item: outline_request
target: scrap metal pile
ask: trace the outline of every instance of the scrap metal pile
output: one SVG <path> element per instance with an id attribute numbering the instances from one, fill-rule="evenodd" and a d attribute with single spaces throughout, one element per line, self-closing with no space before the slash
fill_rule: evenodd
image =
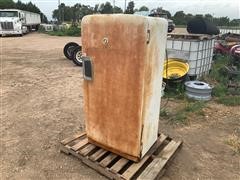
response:
<path id="1" fill-rule="evenodd" d="M 228 88 L 234 89 L 235 90 L 239 88 L 240 88 L 239 78 L 240 74 L 240 34 L 227 33 L 218 37 L 218 38 L 216 41 L 214 49 L 215 54 L 221 54 L 226 55 L 230 57 L 230 60 L 226 66 L 222 70 L 228 78 L 228 80 L 229 80 L 227 84 Z"/>
<path id="2" fill-rule="evenodd" d="M 240 57 L 240 34 L 227 33 L 219 36 L 218 37 L 215 43 L 214 49 L 214 53 L 217 54 L 223 54 L 230 55 L 237 59 L 239 59 Z"/>

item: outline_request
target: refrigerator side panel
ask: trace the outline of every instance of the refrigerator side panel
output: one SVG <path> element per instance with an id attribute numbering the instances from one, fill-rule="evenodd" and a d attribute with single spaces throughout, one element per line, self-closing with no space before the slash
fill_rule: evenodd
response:
<path id="1" fill-rule="evenodd" d="M 167 22 L 165 19 L 157 18 L 149 18 L 149 28 L 150 38 L 149 43 L 147 47 L 146 58 L 144 81 L 144 94 L 143 113 L 142 117 L 143 122 L 142 147 L 142 157 L 148 151 L 157 139 L 160 107 L 162 81 L 163 67 L 165 56 L 165 50 L 167 35 Z"/>

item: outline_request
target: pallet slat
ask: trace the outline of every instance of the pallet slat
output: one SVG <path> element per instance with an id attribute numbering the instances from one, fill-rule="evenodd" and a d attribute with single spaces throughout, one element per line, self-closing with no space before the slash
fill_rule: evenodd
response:
<path id="1" fill-rule="evenodd" d="M 111 153 L 101 161 L 100 162 L 99 164 L 104 167 L 107 167 L 112 161 L 116 159 L 117 155 L 112 153 Z"/>
<path id="2" fill-rule="evenodd" d="M 85 135 L 86 135 L 86 132 L 82 132 L 84 133 L 79 133 L 74 135 L 74 136 L 67 138 L 61 141 L 61 144 L 64 145 L 65 145 Z"/>
<path id="3" fill-rule="evenodd" d="M 120 180 L 122 180 L 119 176 L 115 174 L 110 171 L 106 170 L 107 169 L 101 166 L 97 163 L 87 159 L 88 158 L 84 158 L 82 161 L 83 163 L 92 168 L 101 174 L 111 179 Z"/>
<path id="4" fill-rule="evenodd" d="M 107 151 L 103 149 L 100 149 L 97 151 L 89 157 L 90 160 L 95 161 L 96 161 L 104 155 Z"/>
<path id="5" fill-rule="evenodd" d="M 120 170 L 130 161 L 124 158 L 122 158 L 118 160 L 110 169 L 112 171 L 116 173 L 120 171 Z"/>
<path id="6" fill-rule="evenodd" d="M 180 146 L 181 142 L 175 143 L 177 142 L 171 141 L 161 152 L 159 155 L 160 156 L 153 159 L 153 160 L 142 173 L 138 178 L 138 180 L 145 180 L 146 178 L 149 179 L 156 179 L 161 171 L 172 156 L 178 148 Z"/>
<path id="7" fill-rule="evenodd" d="M 88 139 L 86 138 L 84 139 L 73 146 L 70 148 L 75 151 L 76 151 L 80 149 L 80 148 L 84 146 L 88 143 Z"/>
<path id="8" fill-rule="evenodd" d="M 122 175 L 123 178 L 128 179 L 132 178 L 143 165 L 149 158 L 153 152 L 151 152 L 155 150 L 154 147 L 149 150 L 149 151 L 139 163 L 133 163 Z M 167 137 L 168 136 L 166 136 L 162 134 L 161 134 L 157 141 L 154 145 L 154 146 L 158 147 L 164 142 Z"/>
<path id="9" fill-rule="evenodd" d="M 80 150 L 79 151 L 78 153 L 84 156 L 88 155 L 88 154 L 96 148 L 96 146 L 92 144 L 88 144 L 87 146 Z"/>

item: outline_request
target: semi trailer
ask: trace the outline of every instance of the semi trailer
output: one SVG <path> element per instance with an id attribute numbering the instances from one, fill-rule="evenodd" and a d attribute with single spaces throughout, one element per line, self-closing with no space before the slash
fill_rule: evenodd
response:
<path id="1" fill-rule="evenodd" d="M 0 9 L 0 34 L 1 36 L 6 35 L 19 35 L 21 36 L 29 32 L 33 29 L 38 30 L 39 26 L 41 23 L 41 19 L 40 14 L 30 12 L 17 9 Z"/>

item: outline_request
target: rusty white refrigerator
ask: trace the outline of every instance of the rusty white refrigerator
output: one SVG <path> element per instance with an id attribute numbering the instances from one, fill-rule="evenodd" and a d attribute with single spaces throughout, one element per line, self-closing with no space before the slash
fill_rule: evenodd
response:
<path id="1" fill-rule="evenodd" d="M 114 14 L 116 15 L 93 15 L 85 16 L 82 21 L 82 45 L 84 57 L 83 65 L 84 81 L 83 87 L 84 91 L 84 108 L 87 137 L 90 142 L 133 161 L 139 161 L 157 140 L 161 93 L 163 67 L 167 34 L 167 22 L 165 19 L 132 15 Z"/>

